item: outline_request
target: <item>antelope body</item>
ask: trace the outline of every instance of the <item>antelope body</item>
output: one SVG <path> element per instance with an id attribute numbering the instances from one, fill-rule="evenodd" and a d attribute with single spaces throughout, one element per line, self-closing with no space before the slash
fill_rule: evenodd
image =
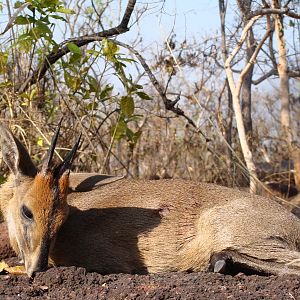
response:
<path id="1" fill-rule="evenodd" d="M 230 273 L 232 269 L 268 274 L 279 274 L 284 273 L 300 275 L 300 220 L 278 204 L 266 198 L 256 196 L 240 191 L 218 186 L 181 180 L 139 181 L 123 179 L 95 174 L 69 172 L 78 143 L 60 166 L 52 168 L 50 163 L 58 133 L 56 133 L 46 161 L 41 171 L 37 171 L 24 147 L 3 124 L 0 128 L 0 134 L 3 158 L 12 173 L 7 181 L 0 189 L 0 200 L 1 208 L 8 226 L 11 245 L 24 261 L 26 270 L 29 276 L 46 268 L 48 264 L 68 266 L 74 265 L 84 267 L 88 270 L 103 273 L 123 272 L 128 273 L 139 273 L 173 271 L 200 271 L 211 270 Z"/>

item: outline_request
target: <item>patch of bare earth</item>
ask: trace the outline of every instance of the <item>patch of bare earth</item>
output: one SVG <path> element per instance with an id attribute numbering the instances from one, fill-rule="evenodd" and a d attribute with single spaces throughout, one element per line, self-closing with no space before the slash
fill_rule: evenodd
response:
<path id="1" fill-rule="evenodd" d="M 37 274 L 35 278 L 32 280 L 25 276 L 18 276 L 6 274 L 0 275 L 0 299 L 96 299 L 300 299 L 300 277 L 287 275 L 266 277 L 258 276 L 247 276 L 242 274 L 235 276 L 225 276 L 220 274 L 208 273 L 175 273 L 140 275 L 120 274 L 102 275 L 95 273 L 88 273 L 82 268 L 68 267 L 70 268 L 61 267 L 57 268 L 52 268 L 45 272 Z M 8 245 L 7 231 L 3 223 L 0 226 L 0 259 L 7 261 L 16 262 L 16 259 L 12 259 L 13 252 Z"/>

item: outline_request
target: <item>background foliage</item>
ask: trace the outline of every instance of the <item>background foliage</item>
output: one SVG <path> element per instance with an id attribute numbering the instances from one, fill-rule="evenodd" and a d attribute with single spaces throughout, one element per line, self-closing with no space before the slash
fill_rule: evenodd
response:
<path id="1" fill-rule="evenodd" d="M 134 1 L 89 1 L 73 0 L 69 2 L 53 0 L 8 1 L 2 5 L 2 13 L 8 17 L 0 39 L 0 118 L 6 122 L 25 145 L 37 164 L 41 163 L 58 120 L 63 116 L 63 127 L 57 151 L 62 158 L 72 146 L 78 135 L 82 132 L 84 140 L 75 163 L 75 170 L 99 172 L 143 178 L 159 178 L 178 177 L 217 183 L 229 186 L 248 186 L 248 174 L 244 162 L 227 85 L 223 56 L 225 51 L 229 54 L 237 44 L 245 21 L 252 13 L 266 6 L 267 1 L 244 1 L 248 6 L 241 6 L 241 1 L 228 1 L 228 5 L 240 11 L 232 22 L 227 24 L 225 49 L 222 43 L 222 31 L 205 37 L 196 36 L 189 39 L 176 38 L 176 32 L 171 32 L 165 43 L 152 47 L 145 47 L 139 28 L 140 20 L 148 13 L 164 14 L 165 0 L 154 3 L 137 3 L 127 28 L 135 34 L 130 45 L 122 44 L 122 35 L 110 34 L 110 30 L 120 28 L 127 4 Z M 251 95 L 251 125 L 247 132 L 259 178 L 264 181 L 293 184 L 293 162 L 281 130 L 278 80 L 274 88 L 270 88 L 263 77 L 277 64 L 278 50 L 272 41 L 273 32 L 262 48 L 254 66 Z M 300 103 L 299 92 L 300 32 L 299 19 L 284 17 L 284 24 L 291 33 L 287 37 L 289 53 L 288 58 L 291 74 L 290 104 L 294 144 L 299 142 L 299 123 Z M 249 47 L 245 44 L 235 58 L 233 66 L 236 76 L 240 73 Z M 256 45 L 263 36 L 267 21 L 266 17 L 252 27 Z M 297 13 L 298 1 L 286 1 L 292 12 Z M 1 162 L 3 174 L 8 174 L 5 165 Z M 278 74 L 274 71 L 269 77 L 277 78 Z M 150 73 L 144 68 L 143 61 L 149 67 Z M 142 56 L 142 61 L 133 50 Z M 60 52 L 61 57 L 55 60 Z"/>

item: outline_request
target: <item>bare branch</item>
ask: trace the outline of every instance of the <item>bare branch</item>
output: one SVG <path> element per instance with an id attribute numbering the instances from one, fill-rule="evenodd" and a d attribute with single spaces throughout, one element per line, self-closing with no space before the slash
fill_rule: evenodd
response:
<path id="1" fill-rule="evenodd" d="M 150 68 L 143 57 L 141 56 L 139 52 L 132 47 L 126 44 L 119 41 L 115 40 L 111 41 L 122 47 L 126 48 L 136 56 L 144 69 L 153 85 L 161 97 L 164 103 L 166 109 L 173 112 L 174 113 L 179 116 L 183 116 L 188 122 L 190 124 L 195 128 L 197 128 L 196 124 L 189 117 L 185 115 L 184 111 L 182 110 L 177 106 L 176 105 L 180 98 L 180 94 L 175 100 L 171 100 L 167 98 L 166 93 L 163 89 L 150 69 Z"/>
<path id="2" fill-rule="evenodd" d="M 278 70 L 276 69 L 272 69 L 265 74 L 261 76 L 261 77 L 257 79 L 252 81 L 253 84 L 256 85 L 260 84 L 262 82 L 266 79 L 272 76 L 278 76 Z M 288 74 L 289 77 L 292 78 L 300 79 L 300 71 L 289 71 Z"/>
<path id="3" fill-rule="evenodd" d="M 274 70 L 271 70 L 265 74 L 261 76 L 261 77 L 257 79 L 252 81 L 253 84 L 256 85 L 260 84 L 262 82 L 268 78 L 274 75 L 278 75 L 278 72 L 277 71 L 273 69 Z"/>
<path id="4" fill-rule="evenodd" d="M 26 7 L 30 5 L 30 3 L 28 2 L 23 4 L 14 12 L 14 13 L 10 18 L 5 28 L 0 34 L 1 35 L 2 35 L 12 28 L 14 24 L 15 21 L 20 14 Z"/>
<path id="5" fill-rule="evenodd" d="M 300 15 L 292 11 L 288 11 L 288 12 L 284 14 L 292 18 L 296 19 L 300 19 Z"/>
<path id="6" fill-rule="evenodd" d="M 252 65 L 254 65 L 256 58 L 260 50 L 269 36 L 272 31 L 270 29 L 268 30 L 267 30 L 264 36 L 256 47 L 254 52 L 249 61 L 242 71 L 238 81 L 237 90 L 239 94 L 245 77 Z"/>
<path id="7" fill-rule="evenodd" d="M 256 15 L 258 16 L 255 16 L 248 22 L 244 28 L 241 36 L 237 44 L 237 45 L 232 52 L 228 57 L 225 62 L 225 69 L 230 69 L 231 67 L 231 63 L 232 61 L 240 50 L 247 36 L 247 34 L 249 30 L 253 25 L 256 21 L 262 17 L 261 15 Z M 233 82 L 234 82 L 233 76 L 231 73 L 232 78 L 229 78 L 227 79 Z"/>
<path id="8" fill-rule="evenodd" d="M 80 47 L 84 46 L 91 42 L 102 40 L 104 38 L 119 35 L 128 31 L 129 30 L 128 25 L 131 16 L 135 5 L 137 0 L 129 0 L 121 22 L 119 25 L 110 29 L 99 32 L 95 34 L 81 36 L 77 38 L 67 40 L 58 45 L 58 50 L 56 50 L 47 55 L 45 59 L 42 63 L 32 74 L 21 86 L 18 90 L 19 93 L 22 93 L 32 85 L 36 83 L 43 78 L 45 74 L 48 70 L 54 63 L 65 55 L 70 52 L 70 51 L 66 44 L 71 42 Z"/>
<path id="9" fill-rule="evenodd" d="M 291 1 L 292 3 L 292 0 L 288 0 L 283 6 L 283 7 L 287 7 L 290 3 Z"/>
<path id="10" fill-rule="evenodd" d="M 252 12 L 248 17 L 249 20 L 256 16 L 260 16 L 274 14 L 280 14 L 280 15 L 284 14 L 292 18 L 299 19 L 300 19 L 300 15 L 292 11 L 291 10 L 290 8 L 286 7 L 282 8 L 266 8 Z"/>

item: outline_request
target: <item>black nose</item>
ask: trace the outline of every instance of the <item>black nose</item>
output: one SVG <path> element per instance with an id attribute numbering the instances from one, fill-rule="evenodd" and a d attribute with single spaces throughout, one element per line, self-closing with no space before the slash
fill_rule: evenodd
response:
<path id="1" fill-rule="evenodd" d="M 46 270 L 48 266 L 49 247 L 49 242 L 47 241 L 42 243 L 40 255 L 37 262 L 36 267 L 34 271 L 35 272 L 41 272 Z"/>
<path id="2" fill-rule="evenodd" d="M 39 269 L 35 272 L 41 272 L 47 270 L 48 266 L 48 262 L 43 264 L 38 268 Z"/>

